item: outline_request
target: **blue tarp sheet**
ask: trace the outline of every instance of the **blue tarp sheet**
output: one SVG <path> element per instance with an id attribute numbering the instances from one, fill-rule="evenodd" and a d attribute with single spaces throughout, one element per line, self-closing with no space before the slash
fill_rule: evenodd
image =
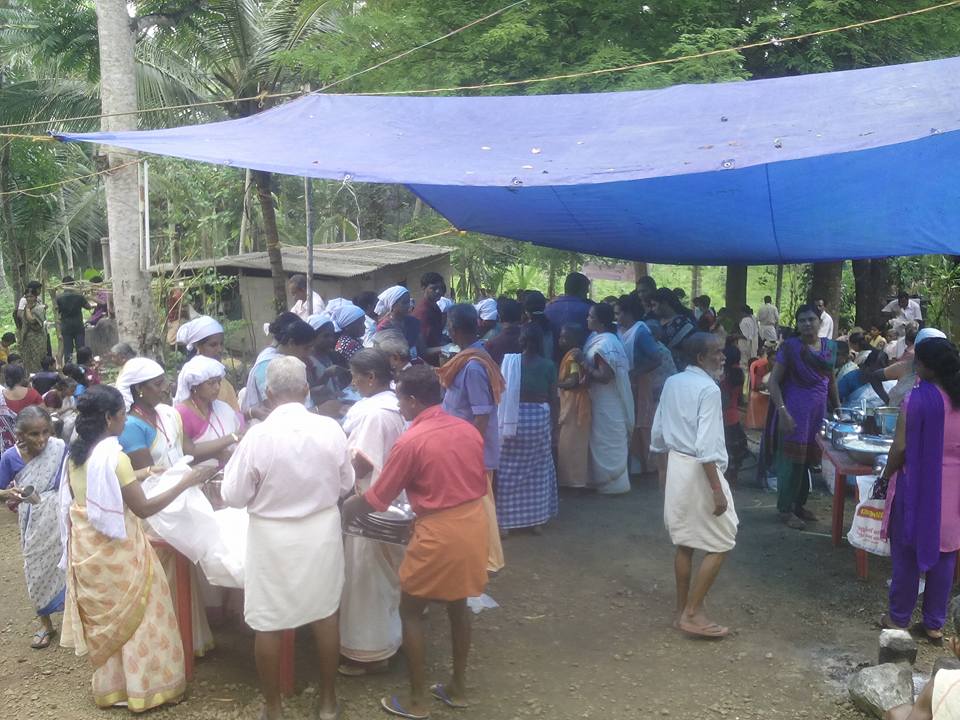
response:
<path id="1" fill-rule="evenodd" d="M 931 62 L 758 81 L 676 86 L 659 90 L 596 94 L 478 97 L 307 96 L 249 118 L 163 130 L 61 135 L 64 140 L 98 142 L 135 150 L 219 164 L 343 181 L 405 184 L 459 228 L 612 257 L 678 264 L 785 263 L 932 253 L 960 253 L 960 57 Z"/>

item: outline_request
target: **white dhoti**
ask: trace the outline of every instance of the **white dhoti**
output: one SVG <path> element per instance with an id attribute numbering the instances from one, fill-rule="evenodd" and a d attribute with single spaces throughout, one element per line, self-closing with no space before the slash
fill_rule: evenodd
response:
<path id="1" fill-rule="evenodd" d="M 399 611 L 401 592 L 398 572 L 404 557 L 404 547 L 380 542 L 347 534 L 344 538 L 345 570 L 345 582 L 341 601 L 340 630 L 341 654 L 356 662 L 376 662 L 388 659 L 398 651 L 402 642 L 402 629 Z"/>
<path id="2" fill-rule="evenodd" d="M 336 505 L 301 519 L 269 519 L 250 514 L 245 569 L 245 621 L 252 629 L 265 632 L 295 628 L 331 616 L 338 610 L 344 582 L 344 560 L 340 513 Z"/>
<path id="3" fill-rule="evenodd" d="M 674 545 L 688 547 L 709 552 L 727 552 L 735 546 L 738 521 L 730 488 L 722 473 L 718 473 L 722 488 L 727 500 L 727 509 L 723 515 L 715 517 L 713 495 L 702 463 L 695 458 L 670 450 L 667 463 L 664 514 L 665 524 Z"/>

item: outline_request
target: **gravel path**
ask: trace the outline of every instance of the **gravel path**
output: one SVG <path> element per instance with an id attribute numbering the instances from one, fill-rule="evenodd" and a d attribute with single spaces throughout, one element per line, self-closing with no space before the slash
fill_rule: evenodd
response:
<path id="1" fill-rule="evenodd" d="M 772 494 L 744 487 L 735 491 L 742 533 L 710 600 L 713 615 L 736 632 L 721 643 L 689 640 L 670 628 L 673 600 L 672 551 L 662 524 L 662 502 L 658 492 L 647 484 L 622 497 L 562 495 L 560 518 L 540 537 L 518 534 L 505 541 L 507 567 L 487 590 L 503 607 L 476 615 L 470 680 L 474 707 L 460 712 L 436 706 L 433 717 L 501 720 L 600 718 L 611 720 L 658 717 L 682 719 L 862 718 L 846 701 L 845 679 L 858 665 L 876 661 L 876 621 L 883 612 L 889 563 L 872 558 L 869 582 L 856 580 L 851 548 L 831 549 L 826 521 L 810 526 L 810 532 L 789 531 L 776 522 Z M 0 628 L 0 718 L 105 718 L 91 703 L 88 662 L 58 647 L 36 652 L 28 647 L 34 621 L 25 592 L 15 516 L 3 509 L 0 520 L 0 603 L 5 617 Z M 218 648 L 199 662 L 185 703 L 151 713 L 156 718 L 211 719 L 258 718 L 259 707 L 250 636 L 233 627 L 216 631 Z M 404 684 L 403 661 L 396 661 L 387 675 L 366 679 L 339 679 L 346 720 L 384 717 L 377 699 Z M 310 718 L 311 697 L 309 640 L 298 640 L 298 693 L 287 705 L 287 718 Z M 430 611 L 432 677 L 443 680 L 449 653 L 444 612 Z M 928 671 L 940 650 L 922 647 L 919 668 Z M 816 495 L 810 505 L 825 520 L 829 514 L 829 498 Z"/>

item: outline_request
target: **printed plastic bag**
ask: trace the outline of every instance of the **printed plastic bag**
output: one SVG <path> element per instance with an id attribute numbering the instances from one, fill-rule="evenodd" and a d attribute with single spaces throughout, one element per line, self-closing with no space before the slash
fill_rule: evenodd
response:
<path id="1" fill-rule="evenodd" d="M 882 539 L 880 534 L 884 516 L 885 501 L 880 499 L 871 499 L 871 494 L 874 477 L 870 476 L 858 477 L 861 499 L 856 508 L 852 525 L 847 537 L 850 544 L 854 547 L 876 555 L 888 557 L 890 553 L 889 540 Z"/>

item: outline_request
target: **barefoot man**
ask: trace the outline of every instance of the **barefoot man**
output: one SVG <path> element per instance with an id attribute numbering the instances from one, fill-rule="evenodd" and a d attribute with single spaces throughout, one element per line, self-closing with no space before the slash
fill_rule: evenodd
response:
<path id="1" fill-rule="evenodd" d="M 417 518 L 399 573 L 402 594 L 400 605 L 404 651 L 408 663 L 410 695 L 383 697 L 381 707 L 392 715 L 419 720 L 429 717 L 426 674 L 423 613 L 429 601 L 444 602 L 450 623 L 453 652 L 453 671 L 449 682 L 430 685 L 430 695 L 450 708 L 466 707 L 466 667 L 470 644 L 470 613 L 465 599 L 481 594 L 486 585 L 489 529 L 487 511 L 482 501 L 487 492 L 483 438 L 473 424 L 446 413 L 441 407 L 442 391 L 435 369 L 421 365 L 402 371 L 397 390 L 400 412 L 412 425 L 394 444 L 375 486 L 345 502 L 342 512 L 345 527 L 360 513 L 385 510 L 404 489 Z"/>
<path id="2" fill-rule="evenodd" d="M 684 371 L 667 379 L 655 417 L 652 432 L 651 452 L 668 454 L 667 462 L 664 517 L 671 540 L 676 547 L 675 568 L 677 591 L 677 618 L 674 626 L 693 637 L 724 638 L 730 630 L 708 619 L 704 607 L 704 601 L 719 572 L 728 551 L 734 547 L 738 521 L 729 487 L 724 476 L 728 461 L 725 445 L 720 389 L 717 382 L 724 364 L 723 342 L 716 335 L 698 332 L 685 341 L 683 347 L 689 364 Z M 694 550 L 706 552 L 691 586 Z"/>

